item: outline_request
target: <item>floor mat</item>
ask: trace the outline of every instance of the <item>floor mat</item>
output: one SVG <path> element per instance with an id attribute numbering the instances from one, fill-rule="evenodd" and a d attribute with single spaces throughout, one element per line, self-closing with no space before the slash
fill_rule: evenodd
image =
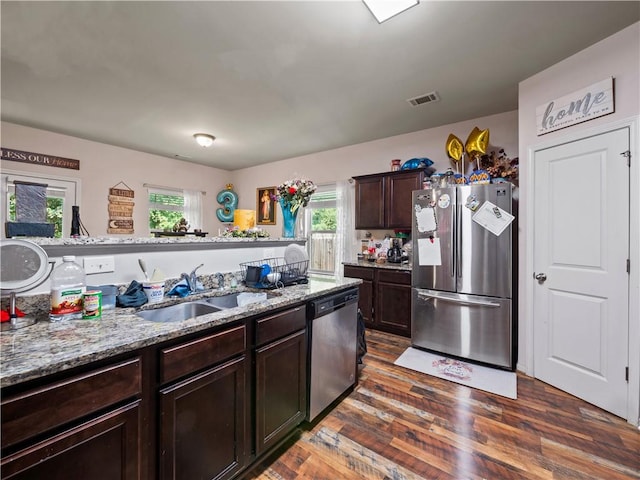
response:
<path id="1" fill-rule="evenodd" d="M 513 399 L 517 399 L 517 378 L 516 373 L 465 362 L 442 355 L 432 353 L 409 347 L 393 364 L 471 387 Z"/>

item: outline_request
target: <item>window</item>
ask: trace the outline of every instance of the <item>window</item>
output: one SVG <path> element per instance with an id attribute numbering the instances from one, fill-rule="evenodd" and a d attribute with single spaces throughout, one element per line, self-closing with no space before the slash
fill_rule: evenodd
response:
<path id="1" fill-rule="evenodd" d="M 46 184 L 46 222 L 54 224 L 54 238 L 70 237 L 72 213 L 72 206 L 76 205 L 79 197 L 80 181 L 76 179 L 38 174 L 4 171 L 2 175 L 2 210 L 5 214 L 4 217 L 9 221 L 16 221 L 16 213 L 15 181 L 20 181 Z M 2 227 L 2 237 L 5 237 L 6 231 Z"/>
<path id="2" fill-rule="evenodd" d="M 184 196 L 182 191 L 166 190 L 163 189 L 149 188 L 149 229 L 152 231 L 171 231 L 174 227 L 184 215 Z"/>
<path id="3" fill-rule="evenodd" d="M 336 190 L 335 185 L 318 186 L 318 188 L 311 198 L 305 212 L 305 229 L 308 235 L 309 271 L 313 273 L 318 273 L 331 275 L 335 274 L 337 226 L 337 213 Z"/>
<path id="4" fill-rule="evenodd" d="M 194 190 L 183 190 L 158 187 L 145 184 L 148 189 L 149 215 L 149 227 L 150 231 L 172 231 L 173 227 L 183 218 L 186 220 L 190 230 L 201 229 L 203 221 L 202 206 L 202 197 L 205 192 Z"/>

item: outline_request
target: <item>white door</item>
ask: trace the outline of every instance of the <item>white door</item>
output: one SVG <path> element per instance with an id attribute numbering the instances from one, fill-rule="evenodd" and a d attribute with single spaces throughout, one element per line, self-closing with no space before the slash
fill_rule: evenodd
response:
<path id="1" fill-rule="evenodd" d="M 540 278 L 534 287 L 534 373 L 537 378 L 622 417 L 626 417 L 628 385 L 625 375 L 628 364 L 629 284 L 627 261 L 629 253 L 629 170 L 626 157 L 620 153 L 629 150 L 629 128 L 624 128 L 536 152 L 534 158 L 534 223 L 534 272 Z"/>

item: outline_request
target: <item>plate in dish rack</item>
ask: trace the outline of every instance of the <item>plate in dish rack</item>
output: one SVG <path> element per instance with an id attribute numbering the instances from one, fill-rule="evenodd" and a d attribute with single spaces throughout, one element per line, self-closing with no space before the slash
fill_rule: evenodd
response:
<path id="1" fill-rule="evenodd" d="M 308 262 L 309 258 L 307 253 L 305 249 L 301 246 L 296 244 L 290 244 L 285 248 L 284 255 L 285 263 L 290 264 L 301 262 Z M 308 263 L 301 270 L 301 274 L 305 274 L 307 269 Z"/>

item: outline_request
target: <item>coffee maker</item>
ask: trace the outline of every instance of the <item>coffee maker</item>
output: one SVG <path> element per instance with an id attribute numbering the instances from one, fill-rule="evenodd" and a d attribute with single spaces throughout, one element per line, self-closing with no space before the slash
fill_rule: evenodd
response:
<path id="1" fill-rule="evenodd" d="M 387 262 L 392 263 L 402 263 L 402 250 L 400 244 L 400 239 L 392 239 L 392 247 L 388 250 L 387 255 Z"/>

